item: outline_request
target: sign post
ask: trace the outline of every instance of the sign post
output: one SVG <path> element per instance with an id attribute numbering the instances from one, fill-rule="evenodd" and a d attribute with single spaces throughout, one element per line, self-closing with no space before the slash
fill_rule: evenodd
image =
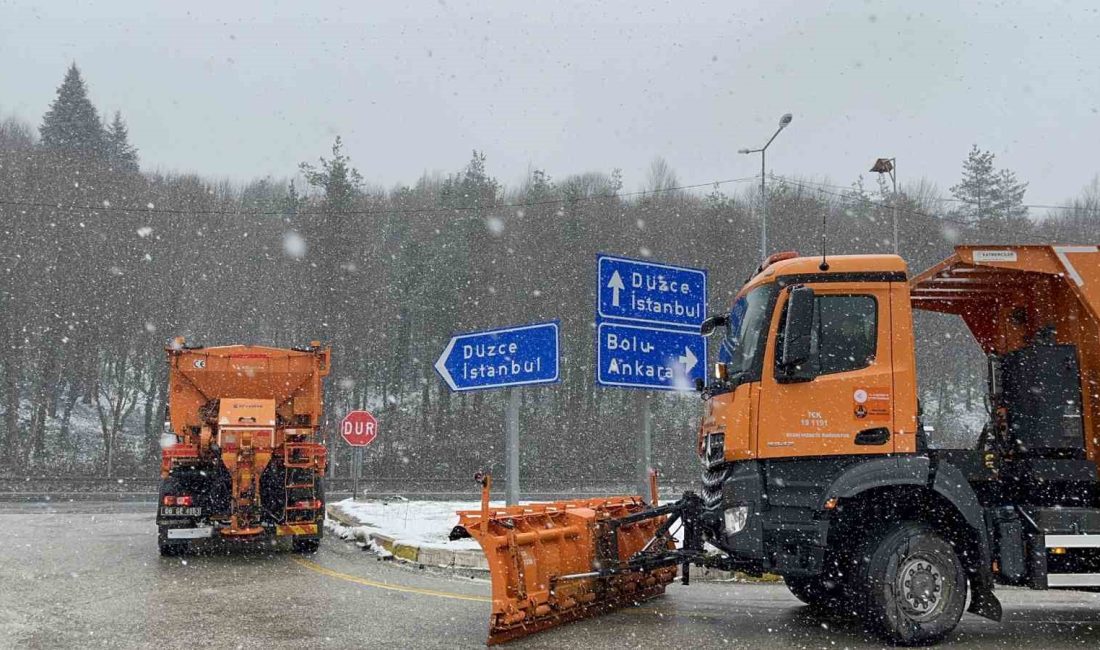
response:
<path id="1" fill-rule="evenodd" d="M 692 391 L 697 379 L 704 379 L 707 356 L 706 339 L 699 334 L 699 327 L 706 316 L 707 290 L 707 272 L 703 270 L 600 254 L 597 258 L 597 364 L 596 381 L 599 386 L 646 389 L 637 402 L 640 419 L 635 445 L 638 468 L 639 492 L 644 499 L 649 497 L 648 478 L 652 461 L 652 403 L 655 391 Z"/>
<path id="2" fill-rule="evenodd" d="M 356 410 L 348 413 L 341 422 L 340 433 L 345 442 L 354 448 L 354 458 L 352 470 L 353 488 L 353 501 L 358 495 L 358 486 L 361 472 L 363 448 L 372 443 L 378 435 L 378 422 L 374 415 L 365 410 Z"/>
<path id="3" fill-rule="evenodd" d="M 521 395 L 519 387 L 525 385 L 554 383 L 559 380 L 559 330 L 557 321 L 453 335 L 434 365 L 437 372 L 452 391 L 459 392 L 503 388 L 510 388 L 505 411 L 506 499 L 508 505 L 518 505 L 520 488 L 519 447 L 519 430 Z"/>
<path id="4" fill-rule="evenodd" d="M 519 500 L 519 483 L 520 469 L 519 446 L 519 420 L 521 400 L 520 388 L 515 387 L 508 389 L 508 399 L 506 423 L 506 442 L 505 449 L 507 461 L 506 500 L 506 505 L 517 505 Z"/>

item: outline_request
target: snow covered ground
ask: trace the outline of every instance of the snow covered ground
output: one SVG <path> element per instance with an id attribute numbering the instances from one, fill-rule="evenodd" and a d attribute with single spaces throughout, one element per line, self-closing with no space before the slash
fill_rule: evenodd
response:
<path id="1" fill-rule="evenodd" d="M 480 550 L 478 543 L 471 539 L 448 541 L 448 535 L 458 521 L 456 510 L 475 510 L 480 508 L 480 502 L 462 501 L 417 501 L 401 499 L 358 501 L 345 499 L 334 504 L 345 513 L 360 521 L 368 532 L 381 534 L 392 538 L 398 543 L 430 548 L 453 550 Z"/>
<path id="2" fill-rule="evenodd" d="M 480 501 L 426 501 L 399 499 L 354 501 L 349 498 L 333 504 L 345 513 L 362 522 L 367 533 L 378 533 L 394 539 L 398 543 L 430 548 L 452 550 L 480 550 L 476 541 L 469 539 L 450 541 L 447 536 L 458 521 L 456 510 L 480 510 Z M 673 531 L 678 543 L 682 543 L 682 531 L 677 526 Z M 502 507 L 503 503 L 493 502 L 493 507 Z"/>

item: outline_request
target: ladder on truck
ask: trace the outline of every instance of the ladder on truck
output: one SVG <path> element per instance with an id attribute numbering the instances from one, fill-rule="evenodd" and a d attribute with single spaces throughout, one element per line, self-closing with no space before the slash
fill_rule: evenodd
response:
<path id="1" fill-rule="evenodd" d="M 286 429 L 283 447 L 283 463 L 285 470 L 285 495 L 283 523 L 279 528 L 279 535 L 314 535 L 318 533 L 317 523 L 324 505 L 318 495 L 318 474 L 324 463 L 325 448 L 315 441 L 316 432 L 312 427 L 300 429 Z"/>

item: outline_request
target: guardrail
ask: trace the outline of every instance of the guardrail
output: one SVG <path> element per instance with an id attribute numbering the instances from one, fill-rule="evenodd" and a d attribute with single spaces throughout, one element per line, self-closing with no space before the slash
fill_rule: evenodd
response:
<path id="1" fill-rule="evenodd" d="M 157 494 L 160 477 L 105 477 L 83 476 L 59 477 L 8 477 L 0 477 L 0 499 L 17 495 L 37 495 L 130 494 L 136 497 Z M 480 488 L 470 479 L 427 477 L 406 478 L 400 477 L 361 478 L 359 484 L 360 492 L 365 495 L 449 498 L 476 498 Z M 552 484 L 538 481 L 523 486 L 522 496 L 526 499 L 585 497 L 615 494 L 629 494 L 637 488 L 630 479 L 576 480 L 572 488 L 563 490 L 561 480 Z M 324 479 L 327 490 L 333 496 L 351 492 L 353 479 L 340 477 Z M 672 494 L 695 487 L 690 483 L 677 481 L 661 483 L 661 494 Z M 503 482 L 499 494 L 503 497 Z"/>

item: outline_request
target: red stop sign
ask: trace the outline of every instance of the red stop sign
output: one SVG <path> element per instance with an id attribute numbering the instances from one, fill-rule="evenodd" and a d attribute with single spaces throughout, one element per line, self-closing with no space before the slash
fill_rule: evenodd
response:
<path id="1" fill-rule="evenodd" d="M 357 410 L 348 413 L 342 421 L 340 429 L 341 436 L 349 445 L 359 447 L 369 445 L 377 437 L 378 423 L 376 419 L 369 411 Z"/>

